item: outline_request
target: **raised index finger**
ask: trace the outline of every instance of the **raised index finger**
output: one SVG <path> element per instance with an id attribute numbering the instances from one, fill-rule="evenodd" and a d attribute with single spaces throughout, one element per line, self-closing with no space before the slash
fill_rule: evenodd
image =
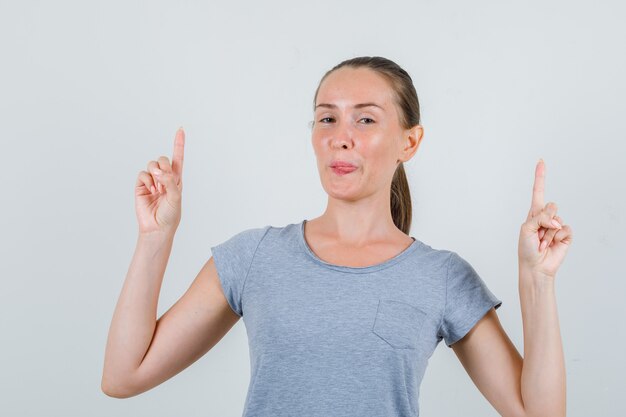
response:
<path id="1" fill-rule="evenodd" d="M 180 177 L 178 178 L 182 178 L 182 172 L 184 156 L 184 150 L 185 136 L 184 131 L 181 126 L 176 133 L 172 160 L 172 171 Z"/>
<path id="2" fill-rule="evenodd" d="M 536 166 L 532 197 L 531 210 L 534 214 L 538 213 L 543 209 L 544 205 L 544 198 L 545 176 L 545 164 L 543 160 L 544 159 L 540 159 Z"/>

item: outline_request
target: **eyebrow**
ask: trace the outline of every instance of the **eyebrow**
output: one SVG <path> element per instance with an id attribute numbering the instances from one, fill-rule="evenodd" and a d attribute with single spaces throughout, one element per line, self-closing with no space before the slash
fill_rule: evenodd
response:
<path id="1" fill-rule="evenodd" d="M 375 103 L 371 102 L 366 102 L 368 103 L 361 103 L 354 105 L 354 108 L 361 108 L 368 107 L 372 106 L 377 107 L 384 111 L 385 111 L 385 109 L 379 105 Z M 321 103 L 315 106 L 315 110 L 319 107 L 333 108 L 337 108 L 337 106 L 333 104 L 325 103 Z"/>

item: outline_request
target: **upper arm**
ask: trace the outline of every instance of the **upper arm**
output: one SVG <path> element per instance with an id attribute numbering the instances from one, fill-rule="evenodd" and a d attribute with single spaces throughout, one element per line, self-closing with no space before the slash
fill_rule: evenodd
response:
<path id="1" fill-rule="evenodd" d="M 240 318 L 229 305 L 222 289 L 213 258 L 212 256 L 202 268 L 188 289 L 175 304 L 158 319 L 152 341 L 142 362 L 128 382 L 125 397 L 133 396 L 155 387 L 183 370 L 200 358 L 222 339 Z"/>
<path id="2" fill-rule="evenodd" d="M 524 415 L 524 410 L 521 392 L 521 375 L 523 359 L 502 327 L 495 309 L 491 308 L 463 338 L 451 345 L 456 355 L 472 380 L 479 390 L 500 415 L 507 417 L 520 417 Z"/>

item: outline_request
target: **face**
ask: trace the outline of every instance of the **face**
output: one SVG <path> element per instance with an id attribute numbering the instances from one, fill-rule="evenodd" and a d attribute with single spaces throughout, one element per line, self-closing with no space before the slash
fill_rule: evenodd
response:
<path id="1" fill-rule="evenodd" d="M 398 110 L 394 102 L 393 91 L 390 85 L 383 77 L 372 70 L 364 68 L 351 68 L 343 67 L 330 74 L 322 83 L 318 91 L 312 133 L 312 143 L 322 184 L 326 192 L 333 197 L 352 201 L 377 193 L 384 193 L 388 197 L 393 175 L 399 163 L 409 160 L 416 151 L 422 136 L 422 128 L 418 125 L 412 129 L 404 129 L 400 124 Z M 333 168 L 332 163 L 337 160 L 351 163 L 356 167 L 352 170 Z"/>

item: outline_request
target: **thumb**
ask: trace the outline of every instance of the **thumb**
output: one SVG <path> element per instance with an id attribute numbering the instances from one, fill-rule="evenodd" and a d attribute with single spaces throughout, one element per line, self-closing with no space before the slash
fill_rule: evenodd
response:
<path id="1" fill-rule="evenodd" d="M 551 229 L 561 229 L 561 225 L 554 217 L 554 216 L 545 211 L 542 211 L 536 215 L 529 218 L 524 224 L 527 232 L 536 233 L 538 232 L 540 228 Z"/>

